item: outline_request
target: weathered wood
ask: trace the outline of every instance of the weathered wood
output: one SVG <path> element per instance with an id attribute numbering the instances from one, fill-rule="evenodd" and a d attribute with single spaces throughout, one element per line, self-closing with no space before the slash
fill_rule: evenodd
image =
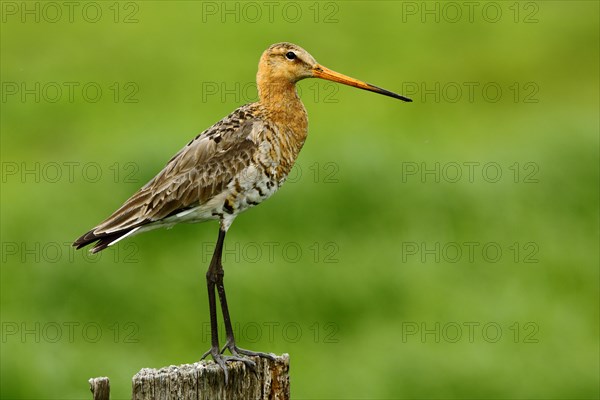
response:
<path id="1" fill-rule="evenodd" d="M 256 374 L 247 368 L 240 362 L 228 363 L 229 382 L 226 386 L 223 370 L 212 361 L 166 367 L 159 369 L 144 368 L 132 378 L 132 400 L 177 399 L 211 400 L 216 399 L 230 400 L 237 399 L 255 399 L 286 400 L 290 398 L 289 370 L 289 354 L 284 354 L 273 361 L 257 357 L 251 358 L 257 363 Z"/>
<path id="2" fill-rule="evenodd" d="M 89 379 L 90 389 L 93 395 L 93 400 L 109 400 L 110 396 L 110 385 L 108 377 L 99 377 L 97 378 L 93 378 Z"/>

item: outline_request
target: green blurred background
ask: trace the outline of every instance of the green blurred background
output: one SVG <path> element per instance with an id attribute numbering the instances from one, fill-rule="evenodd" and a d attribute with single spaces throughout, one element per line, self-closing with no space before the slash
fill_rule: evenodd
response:
<path id="1" fill-rule="evenodd" d="M 292 395 L 299 399 L 393 398 L 496 399 L 590 399 L 599 397 L 598 154 L 598 2 L 439 2 L 176 2 L 74 2 L 72 11 L 62 3 L 3 2 L 1 31 L 2 289 L 1 397 L 13 399 L 90 399 L 87 378 L 109 375 L 114 400 L 130 396 L 130 378 L 141 368 L 195 362 L 208 347 L 208 308 L 204 276 L 217 233 L 217 223 L 181 226 L 137 236 L 94 257 L 67 245 L 103 219 L 163 167 L 166 161 L 195 135 L 242 104 L 255 100 L 254 79 L 259 55 L 271 43 L 288 40 L 304 47 L 323 65 L 414 98 L 411 104 L 324 82 L 305 81 L 298 84 L 310 118 L 310 134 L 290 181 L 272 199 L 238 218 L 228 234 L 225 252 L 226 285 L 240 347 L 290 354 Z"/>

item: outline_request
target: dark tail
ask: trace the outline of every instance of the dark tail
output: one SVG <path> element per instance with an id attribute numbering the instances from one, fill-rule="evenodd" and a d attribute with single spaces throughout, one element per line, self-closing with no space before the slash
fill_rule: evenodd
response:
<path id="1" fill-rule="evenodd" d="M 125 229 L 117 232 L 96 234 L 91 230 L 76 240 L 72 245 L 78 249 L 79 249 L 95 242 L 97 242 L 91 250 L 92 253 L 96 253 L 105 249 L 111 244 L 127 234 L 136 227 Z"/>

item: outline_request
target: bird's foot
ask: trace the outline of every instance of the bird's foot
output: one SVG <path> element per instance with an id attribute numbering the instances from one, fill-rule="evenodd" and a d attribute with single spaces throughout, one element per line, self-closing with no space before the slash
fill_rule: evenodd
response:
<path id="1" fill-rule="evenodd" d="M 237 347 L 234 340 L 228 340 L 222 349 L 220 353 L 224 353 L 227 348 L 233 356 L 238 357 L 246 356 L 255 357 L 260 357 L 270 359 L 268 360 L 274 361 L 275 357 L 273 354 L 261 352 L 257 352 L 244 349 Z"/>
<path id="2" fill-rule="evenodd" d="M 251 369 L 256 374 L 256 366 L 255 362 L 238 354 L 232 353 L 232 356 L 228 356 L 224 355 L 219 351 L 218 347 L 211 347 L 201 358 L 202 361 L 210 354 L 215 362 L 217 364 L 223 369 L 225 378 L 225 385 L 229 384 L 228 383 L 228 370 L 226 364 L 228 362 L 240 361 L 244 363 L 247 368 Z"/>

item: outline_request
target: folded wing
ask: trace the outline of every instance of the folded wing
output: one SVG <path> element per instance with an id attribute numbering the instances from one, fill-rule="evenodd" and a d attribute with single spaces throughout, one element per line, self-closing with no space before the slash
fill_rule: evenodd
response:
<path id="1" fill-rule="evenodd" d="M 180 212 L 203 204 L 223 191 L 235 176 L 250 164 L 257 149 L 261 132 L 266 129 L 264 122 L 255 118 L 249 118 L 249 114 L 242 107 L 198 136 L 172 158 L 161 172 L 132 196 L 117 210 L 103 222 L 76 240 L 73 245 L 78 249 L 97 241 L 91 252 L 101 251 L 109 245 L 133 233 L 144 226 L 158 222 Z"/>

